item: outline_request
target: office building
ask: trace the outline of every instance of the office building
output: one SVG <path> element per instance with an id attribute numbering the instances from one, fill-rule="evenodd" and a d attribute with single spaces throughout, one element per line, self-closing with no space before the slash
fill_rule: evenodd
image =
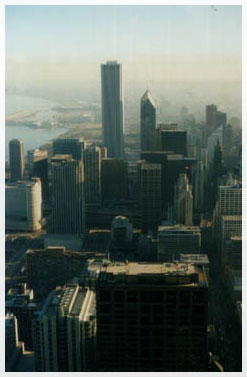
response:
<path id="1" fill-rule="evenodd" d="M 150 152 L 141 152 L 141 159 L 147 161 L 148 163 L 159 164 L 161 165 L 161 173 L 162 195 L 162 210 L 166 212 L 168 204 L 169 203 L 173 205 L 174 197 L 174 188 L 181 173 L 185 173 L 188 175 L 190 183 L 194 182 L 193 181 L 193 174 L 194 168 L 197 162 L 197 158 L 187 157 L 169 152 L 155 151 Z"/>
<path id="2" fill-rule="evenodd" d="M 9 142 L 9 155 L 10 175 L 10 179 L 11 181 L 15 181 L 22 180 L 24 176 L 24 146 L 22 140 L 14 139 Z"/>
<path id="3" fill-rule="evenodd" d="M 73 372 L 92 371 L 94 367 L 95 351 L 95 334 L 96 330 L 95 311 L 95 293 L 76 284 L 68 284 L 63 287 L 57 287 L 54 291 L 50 293 L 43 305 L 42 309 L 38 312 L 33 324 L 35 357 L 35 368 L 37 372 Z"/>
<path id="4" fill-rule="evenodd" d="M 172 261 L 177 258 L 179 254 L 199 254 L 201 249 L 201 235 L 200 228 L 195 226 L 173 225 L 163 225 L 158 228 L 157 242 L 158 246 L 157 255 L 158 261 Z"/>
<path id="5" fill-rule="evenodd" d="M 179 224 L 183 224 L 187 226 L 192 226 L 193 224 L 193 202 L 192 187 L 189 183 L 188 176 L 185 174 L 180 174 L 179 177 L 177 184 L 175 185 L 174 206 L 174 220 Z"/>
<path id="6" fill-rule="evenodd" d="M 156 129 L 156 149 L 157 151 L 161 151 L 162 150 L 161 135 L 162 131 L 173 130 L 173 131 L 178 129 L 178 127 L 177 123 L 169 122 L 161 122 L 163 123 L 159 123 L 157 128 Z"/>
<path id="7" fill-rule="evenodd" d="M 7 230 L 34 231 L 39 231 L 42 227 L 41 223 L 42 217 L 42 200 L 41 183 L 39 178 L 33 178 L 30 180 L 24 181 L 10 182 L 5 184 L 5 227 Z"/>
<path id="8" fill-rule="evenodd" d="M 147 90 L 144 94 L 141 99 L 141 109 L 140 113 L 141 121 L 140 134 L 141 132 L 141 151 L 150 151 L 155 150 L 156 126 L 157 117 L 156 112 L 156 105 L 154 100 L 149 90 Z"/>
<path id="9" fill-rule="evenodd" d="M 121 159 L 111 158 L 103 159 L 102 158 L 101 175 L 102 199 L 104 203 L 111 201 L 118 201 L 121 199 L 127 199 L 127 186 L 128 170 L 128 166 L 127 162 Z"/>
<path id="10" fill-rule="evenodd" d="M 84 179 L 83 162 L 71 159 L 66 155 L 56 155 L 52 160 L 52 212 L 50 220 L 48 224 L 48 233 L 56 235 L 71 235 L 82 239 L 82 237 L 85 231 L 85 213 L 84 190 Z"/>
<path id="11" fill-rule="evenodd" d="M 160 134 L 160 146 L 162 151 L 169 152 L 167 151 L 172 152 L 175 154 L 179 154 L 185 157 L 187 156 L 187 131 L 181 130 L 175 129 L 177 130 L 167 130 L 161 129 Z"/>
<path id="12" fill-rule="evenodd" d="M 53 142 L 53 155 L 71 155 L 73 159 L 78 160 L 82 160 L 83 158 L 84 143 L 84 139 L 82 138 L 66 138 L 62 139 L 54 139 Z"/>
<path id="13" fill-rule="evenodd" d="M 104 372 L 179 372 L 207 371 L 207 281 L 202 267 L 184 263 L 127 263 L 112 263 L 102 269 L 96 284 L 97 324 L 97 354 L 98 370 Z"/>
<path id="14" fill-rule="evenodd" d="M 27 153 L 27 159 L 29 174 L 30 178 L 34 176 L 34 164 L 39 161 L 48 158 L 48 153 L 46 150 L 34 149 L 32 150 L 28 150 Z"/>
<path id="15" fill-rule="evenodd" d="M 104 146 L 107 147 L 108 156 L 112 158 L 124 158 L 123 127 L 123 105 L 122 82 L 122 66 L 115 61 L 108 61 L 107 63 L 101 65 L 101 78 L 102 100 L 102 129 Z"/>
<path id="16" fill-rule="evenodd" d="M 141 227 L 143 231 L 157 231 L 157 227 L 160 222 L 162 213 L 161 210 L 161 165 L 149 163 L 145 161 L 139 161 L 138 166 L 139 195 L 139 204 L 141 220 Z"/>
<path id="17" fill-rule="evenodd" d="M 225 241 L 224 254 L 224 263 L 226 267 L 229 267 L 235 270 L 242 270 L 242 236 L 232 236 L 227 240 Z"/>
<path id="18" fill-rule="evenodd" d="M 242 188 L 240 184 L 237 184 L 233 186 L 220 186 L 218 187 L 217 208 L 217 214 L 218 216 L 223 215 L 241 215 L 242 213 Z"/>
<path id="19" fill-rule="evenodd" d="M 231 239 L 231 237 L 236 237 L 234 236 L 241 237 L 242 235 L 242 216 L 240 215 L 224 215 L 220 217 L 219 221 L 220 227 L 220 231 L 217 235 L 216 240 L 217 238 L 218 249 L 220 252 L 220 259 L 222 267 L 225 267 L 227 263 L 227 259 L 229 263 L 229 261 L 226 254 L 227 242 L 227 241 Z"/>
<path id="20" fill-rule="evenodd" d="M 92 143 L 86 143 L 83 155 L 84 165 L 85 182 L 84 186 L 85 190 L 85 203 L 87 207 L 95 206 L 98 207 L 101 205 L 101 149 Z"/>
<path id="21" fill-rule="evenodd" d="M 83 268 L 86 258 L 85 254 L 71 250 L 66 250 L 65 247 L 59 247 L 51 246 L 44 249 L 28 249 L 26 253 L 27 283 L 29 288 L 34 290 L 35 298 L 44 298 L 53 289 L 58 285 L 63 285 L 69 282 L 73 277 L 79 277 Z"/>

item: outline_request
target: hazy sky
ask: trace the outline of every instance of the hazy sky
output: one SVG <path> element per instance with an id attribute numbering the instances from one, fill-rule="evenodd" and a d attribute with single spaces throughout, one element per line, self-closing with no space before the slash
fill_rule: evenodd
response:
<path id="1" fill-rule="evenodd" d="M 232 80 L 241 79 L 241 6 L 216 6 L 217 10 L 209 6 L 6 6 L 6 75 L 7 81 L 21 81 L 41 83 L 44 79 L 58 82 L 92 80 L 98 80 L 100 76 L 99 65 L 107 60 L 115 59 L 122 63 L 125 80 L 208 80 L 225 79 Z"/>

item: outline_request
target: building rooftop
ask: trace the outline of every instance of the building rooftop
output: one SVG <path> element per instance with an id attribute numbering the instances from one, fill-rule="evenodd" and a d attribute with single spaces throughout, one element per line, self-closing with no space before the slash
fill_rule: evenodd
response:
<path id="1" fill-rule="evenodd" d="M 20 180 L 16 182 L 9 182 L 5 183 L 5 187 L 9 189 L 14 189 L 20 187 L 18 188 L 30 187 L 34 186 L 38 184 L 40 184 L 40 179 L 35 177 L 30 180 Z"/>
<path id="2" fill-rule="evenodd" d="M 191 263 L 196 263 L 196 264 L 200 263 L 205 264 L 209 264 L 208 254 L 180 254 L 179 257 L 180 262 Z"/>
<path id="3" fill-rule="evenodd" d="M 102 269 L 100 273 L 97 285 L 110 284 L 117 282 L 123 284 L 127 283 L 132 284 L 146 284 L 151 285 L 155 284 L 160 285 L 190 285 L 207 286 L 207 280 L 204 272 L 201 266 L 190 263 L 175 262 L 171 263 L 146 263 L 128 262 L 124 263 L 120 262 L 116 262 L 110 264 Z"/>
<path id="4" fill-rule="evenodd" d="M 154 106 L 152 107 L 156 107 L 155 101 L 151 94 L 149 90 L 147 90 L 144 94 L 141 99 L 141 102 L 150 101 L 150 103 Z"/>
<path id="5" fill-rule="evenodd" d="M 128 275 L 151 274 L 149 275 L 158 274 L 187 274 L 194 273 L 195 269 L 194 265 L 190 264 L 190 265 L 183 263 L 137 263 L 133 262 L 127 263 L 116 262 L 108 265 L 105 269 L 105 272 L 115 274 L 122 273 Z"/>
<path id="6" fill-rule="evenodd" d="M 67 316 L 78 317 L 82 315 L 87 318 L 89 312 L 92 316 L 94 313 L 94 293 L 88 289 L 83 288 L 76 284 L 68 284 L 62 287 L 57 287 L 53 292 L 49 294 L 41 310 L 38 312 L 39 316 L 47 315 L 51 316 L 56 315 L 62 316 L 66 315 Z M 86 305 L 83 303 L 86 302 Z"/>
<path id="7" fill-rule="evenodd" d="M 144 170 L 144 169 L 147 170 L 161 170 L 161 164 L 157 164 L 145 162 L 143 162 L 141 166 L 141 169 Z"/>
<path id="8" fill-rule="evenodd" d="M 181 234 L 188 233 L 200 233 L 200 228 L 197 226 L 188 226 L 180 224 L 177 224 L 173 225 L 162 225 L 158 227 L 158 232 L 159 236 L 161 233 L 174 233 L 178 234 L 181 233 Z"/>
<path id="9" fill-rule="evenodd" d="M 52 162 L 69 161 L 73 160 L 72 159 L 72 155 L 68 154 L 58 154 L 54 156 L 51 159 Z"/>
<path id="10" fill-rule="evenodd" d="M 223 215 L 222 217 L 223 221 L 242 221 L 242 215 Z"/>

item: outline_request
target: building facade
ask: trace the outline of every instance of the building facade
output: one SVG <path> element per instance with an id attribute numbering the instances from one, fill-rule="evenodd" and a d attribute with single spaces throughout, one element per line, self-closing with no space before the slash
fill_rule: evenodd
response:
<path id="1" fill-rule="evenodd" d="M 41 183 L 39 178 L 32 178 L 31 180 L 6 183 L 5 188 L 5 226 L 7 230 L 15 230 L 38 231 L 42 228 L 41 222 L 42 218 L 42 196 Z"/>
<path id="2" fill-rule="evenodd" d="M 102 129 L 104 146 L 107 147 L 108 156 L 114 158 L 123 158 L 124 154 L 123 129 L 123 105 L 122 82 L 122 69 L 121 64 L 119 64 L 115 61 L 108 61 L 107 63 L 101 65 L 101 78 L 102 100 Z"/>
<path id="3" fill-rule="evenodd" d="M 90 144 L 86 144 L 83 155 L 84 166 L 85 182 L 85 202 L 86 206 L 101 206 L 101 149 L 93 144 Z"/>
<path id="4" fill-rule="evenodd" d="M 53 155 L 71 155 L 73 159 L 78 160 L 82 160 L 83 158 L 84 143 L 84 139 L 82 138 L 66 138 L 62 139 L 57 139 L 53 140 Z"/>
<path id="5" fill-rule="evenodd" d="M 172 261 L 177 258 L 178 258 L 179 254 L 199 254 L 201 250 L 201 235 L 200 228 L 195 226 L 173 225 L 174 226 L 165 225 L 163 226 L 159 226 L 157 240 L 158 244 L 158 248 L 157 253 L 158 261 Z"/>
<path id="6" fill-rule="evenodd" d="M 33 324 L 35 359 L 35 368 L 37 372 L 70 372 L 93 371 L 95 355 L 95 334 L 96 330 L 95 311 L 95 293 L 87 289 L 82 288 L 75 284 L 68 284 L 63 287 L 57 287 L 47 298 L 41 310 L 38 312 Z"/>
<path id="7" fill-rule="evenodd" d="M 139 204 L 141 220 L 141 226 L 142 230 L 146 232 L 150 230 L 156 232 L 161 218 L 161 164 L 152 164 L 145 161 L 139 161 L 138 166 L 139 195 Z"/>
<path id="8" fill-rule="evenodd" d="M 48 233 L 66 235 L 64 234 L 79 236 L 84 234 L 85 230 L 85 212 L 84 189 L 84 180 L 83 161 L 69 160 L 66 155 L 57 155 L 52 162 L 52 212 L 50 220 L 48 224 Z"/>
<path id="9" fill-rule="evenodd" d="M 113 263 L 102 269 L 96 284 L 97 319 L 97 355 L 98 371 L 107 372 L 150 372 L 207 371 L 207 280 L 201 266 L 184 263 L 171 264 L 157 263 Z"/>

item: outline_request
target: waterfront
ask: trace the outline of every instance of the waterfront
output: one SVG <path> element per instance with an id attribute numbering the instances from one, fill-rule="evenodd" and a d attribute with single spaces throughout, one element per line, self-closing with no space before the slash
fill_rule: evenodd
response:
<path id="1" fill-rule="evenodd" d="M 16 125 L 5 125 L 5 160 L 9 160 L 9 151 L 8 144 L 11 139 L 21 139 L 24 144 L 24 152 L 26 156 L 27 150 L 28 150 L 37 148 L 44 144 L 48 143 L 50 141 L 54 138 L 59 136 L 64 133 L 68 129 L 62 128 L 32 128 L 25 124 L 16 122 Z M 6 95 L 6 106 L 5 110 L 7 116 L 20 112 L 33 112 L 37 113 L 40 120 L 46 120 L 50 118 L 53 113 L 52 108 L 59 105 L 58 103 L 50 101 L 40 98 L 34 98 L 26 96 L 18 95 Z"/>

